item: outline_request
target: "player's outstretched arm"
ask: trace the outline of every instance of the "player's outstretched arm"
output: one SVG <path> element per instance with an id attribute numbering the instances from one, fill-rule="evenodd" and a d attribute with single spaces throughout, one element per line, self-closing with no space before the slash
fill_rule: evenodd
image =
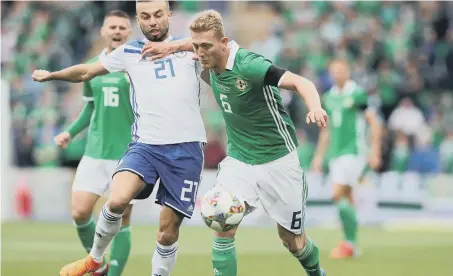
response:
<path id="1" fill-rule="evenodd" d="M 146 43 L 142 50 L 142 57 L 149 55 L 151 60 L 155 60 L 163 58 L 173 53 L 181 51 L 193 51 L 192 38 L 188 38 L 186 39 L 179 40 L 168 42 L 150 42 L 152 41 Z"/>
<path id="2" fill-rule="evenodd" d="M 369 164 L 371 168 L 375 170 L 379 169 L 381 165 L 381 161 L 382 133 L 382 125 L 378 117 L 377 113 L 373 110 L 368 109 L 365 113 L 365 117 L 368 122 L 370 126 L 371 132 L 371 154 L 369 158 Z"/>
<path id="3" fill-rule="evenodd" d="M 75 121 L 63 132 L 54 137 L 54 141 L 57 146 L 63 149 L 65 149 L 74 137 L 76 136 L 87 127 L 89 126 L 92 114 L 94 110 L 94 102 L 87 102 L 83 109 L 79 114 Z"/>
<path id="4" fill-rule="evenodd" d="M 60 80 L 70 82 L 79 82 L 88 81 L 97 76 L 105 75 L 109 73 L 99 61 L 98 62 L 87 64 L 81 64 L 69 67 L 65 69 L 58 71 L 54 72 L 50 72 L 45 70 L 35 70 L 32 74 L 32 80 L 39 82 L 43 82 L 55 80 Z"/>
<path id="5" fill-rule="evenodd" d="M 289 90 L 296 91 L 301 95 L 309 110 L 309 112 L 307 115 L 307 123 L 317 123 L 319 127 L 323 128 L 327 126 L 327 113 L 323 109 L 321 105 L 321 101 L 317 90 L 314 84 L 309 80 L 293 73 L 286 71 L 282 76 L 279 81 L 279 87 Z"/>

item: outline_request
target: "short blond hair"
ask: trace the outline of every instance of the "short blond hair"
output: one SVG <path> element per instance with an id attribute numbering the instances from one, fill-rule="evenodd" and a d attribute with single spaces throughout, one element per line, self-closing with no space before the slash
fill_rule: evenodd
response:
<path id="1" fill-rule="evenodd" d="M 214 10 L 207 10 L 197 14 L 197 15 L 195 19 L 191 24 L 190 26 L 190 30 L 194 32 L 205 32 L 213 30 L 213 31 L 221 37 L 225 37 L 225 34 L 222 17 L 220 13 Z"/>

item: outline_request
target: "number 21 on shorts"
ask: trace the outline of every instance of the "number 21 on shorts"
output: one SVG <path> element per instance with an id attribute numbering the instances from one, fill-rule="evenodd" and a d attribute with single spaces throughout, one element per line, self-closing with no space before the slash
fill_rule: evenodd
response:
<path id="1" fill-rule="evenodd" d="M 184 186 L 181 191 L 181 199 L 182 201 L 191 202 L 195 202 L 199 183 L 194 181 L 186 180 L 184 182 Z"/>

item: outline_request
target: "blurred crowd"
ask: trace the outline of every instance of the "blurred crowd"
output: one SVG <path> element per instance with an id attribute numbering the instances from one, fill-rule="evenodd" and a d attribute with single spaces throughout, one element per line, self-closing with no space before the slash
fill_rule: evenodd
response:
<path id="1" fill-rule="evenodd" d="M 298 1 L 280 2 L 258 1 L 253 2 L 186 1 L 171 3 L 174 14 L 171 30 L 174 35 L 188 35 L 187 25 L 195 12 L 209 8 L 218 9 L 224 16 L 227 34 L 242 46 L 264 55 L 277 64 L 314 81 L 320 93 L 325 93 L 333 84 L 327 70 L 328 62 L 336 57 L 347 58 L 350 62 L 353 79 L 368 91 L 371 104 L 378 108 L 385 127 L 383 146 L 384 171 L 415 171 L 424 173 L 453 172 L 453 2 L 385 2 L 375 1 L 353 2 L 306 2 Z M 10 95 L 15 163 L 20 166 L 56 166 L 76 163 L 83 153 L 86 133 L 79 136 L 66 151 L 60 151 L 53 145 L 53 137 L 75 119 L 82 106 L 80 85 L 55 82 L 43 85 L 31 82 L 30 72 L 36 68 L 55 70 L 87 60 L 99 52 L 99 29 L 105 12 L 115 8 L 123 9 L 133 16 L 135 11 L 135 3 L 126 1 L 104 2 L 99 1 L 61 2 L 8 2 L 2 1 L 2 78 L 10 82 Z M 300 97 L 289 91 L 281 91 L 284 104 L 297 126 L 300 143 L 299 152 L 302 167 L 309 169 L 316 145 L 319 130 L 304 123 L 306 108 Z M 222 116 L 211 95 L 204 93 L 202 107 L 209 142 L 206 148 L 206 166 L 213 169 L 225 155 L 225 136 Z M 139 29 L 135 26 L 135 36 L 141 35 Z"/>

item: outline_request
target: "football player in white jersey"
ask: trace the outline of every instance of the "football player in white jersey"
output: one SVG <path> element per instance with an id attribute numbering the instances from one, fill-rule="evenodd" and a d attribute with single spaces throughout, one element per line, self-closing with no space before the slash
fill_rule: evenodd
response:
<path id="1" fill-rule="evenodd" d="M 143 199 L 149 196 L 158 179 L 161 179 L 155 201 L 161 205 L 160 220 L 155 250 L 152 260 L 152 275 L 168 276 L 175 265 L 178 246 L 179 229 L 184 217 L 190 218 L 193 212 L 201 173 L 203 168 L 203 158 L 202 145 L 207 141 L 200 112 L 199 99 L 200 88 L 198 74 L 200 65 L 192 57 L 192 52 L 176 51 L 178 43 L 172 44 L 176 47 L 171 52 L 175 53 L 161 59 L 142 58 L 142 49 L 148 41 L 175 41 L 168 32 L 171 16 L 168 1 L 136 1 L 137 20 L 145 37 L 122 45 L 95 63 L 77 65 L 55 72 L 40 70 L 33 72 L 33 79 L 40 82 L 59 80 L 74 82 L 88 81 L 94 77 L 124 70 L 128 73 L 131 85 L 131 102 L 135 116 L 135 121 L 132 127 L 133 140 L 123 158 L 119 161 L 112 183 L 108 200 L 103 208 L 96 226 L 96 233 L 92 249 L 87 257 L 63 267 L 59 275 L 83 275 L 97 270 L 100 266 L 107 247 L 120 229 L 122 215 L 131 200 L 135 198 Z"/>

